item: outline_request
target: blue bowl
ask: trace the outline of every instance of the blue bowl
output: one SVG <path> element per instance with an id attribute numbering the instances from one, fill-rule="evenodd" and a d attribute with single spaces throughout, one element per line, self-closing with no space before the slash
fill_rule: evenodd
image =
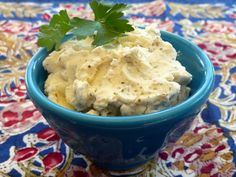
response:
<path id="1" fill-rule="evenodd" d="M 163 31 L 161 33 L 162 39 L 171 43 L 178 52 L 178 59 L 192 75 L 193 79 L 189 86 L 191 87 L 191 96 L 185 101 L 173 107 L 160 111 L 143 115 L 128 116 L 108 117 L 98 116 L 81 113 L 64 108 L 50 101 L 44 94 L 44 84 L 48 74 L 44 69 L 42 65 L 43 60 L 50 54 L 43 48 L 38 51 L 32 58 L 28 65 L 26 73 L 26 84 L 28 93 L 31 99 L 48 122 L 56 131 L 65 143 L 71 147 L 76 152 L 83 154 L 90 159 L 97 165 L 108 170 L 125 170 L 137 167 L 152 159 L 162 146 L 168 134 L 178 125 L 184 122 L 190 122 L 199 112 L 202 106 L 207 100 L 213 88 L 214 76 L 214 69 L 208 57 L 204 54 L 202 50 L 192 43 L 179 36 Z"/>

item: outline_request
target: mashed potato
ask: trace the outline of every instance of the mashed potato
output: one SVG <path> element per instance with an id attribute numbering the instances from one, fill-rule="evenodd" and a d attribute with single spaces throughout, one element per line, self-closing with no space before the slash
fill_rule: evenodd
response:
<path id="1" fill-rule="evenodd" d="M 163 41 L 160 36 L 160 32 L 153 27 L 143 29 L 136 29 L 125 36 L 121 37 L 114 42 L 103 46 L 95 47 L 91 45 L 93 39 L 87 38 L 84 40 L 69 40 L 62 45 L 59 51 L 54 51 L 44 60 L 43 65 L 49 74 L 45 84 L 45 92 L 50 100 L 58 104 L 67 108 L 90 114 L 109 116 L 119 116 L 143 114 L 160 110 L 177 104 L 188 98 L 190 89 L 187 86 L 192 77 L 176 59 L 177 53 L 170 43 Z"/>

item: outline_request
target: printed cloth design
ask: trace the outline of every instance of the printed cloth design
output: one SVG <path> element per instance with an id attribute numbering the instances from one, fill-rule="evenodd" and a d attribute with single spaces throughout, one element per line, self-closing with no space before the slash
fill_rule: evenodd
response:
<path id="1" fill-rule="evenodd" d="M 232 177 L 236 171 L 235 163 L 236 157 L 236 59 L 236 4 L 234 0 L 203 1 L 199 0 L 156 0 L 147 2 L 138 0 L 133 0 L 125 15 L 131 22 L 140 27 L 144 27 L 150 24 L 156 24 L 160 29 L 176 33 L 192 41 L 205 51 L 214 64 L 215 70 L 215 87 L 208 101 L 203 107 L 201 112 L 188 129 L 182 136 L 177 136 L 183 125 L 178 126 L 169 136 L 166 144 L 153 161 L 148 164 L 146 170 L 136 177 L 149 177 L 153 176 L 174 177 L 196 176 L 203 177 Z M 67 9 L 71 16 L 78 16 L 89 19 L 93 18 L 89 5 L 85 0 L 72 1 L 68 3 L 61 1 L 52 1 L 45 3 L 39 1 L 27 2 L 12 1 L 8 2 L 0 0 L 0 176 L 7 177 L 11 176 L 16 177 L 26 176 L 33 177 L 41 176 L 76 177 L 108 177 L 107 173 L 92 164 L 82 155 L 74 153 L 58 136 L 45 120 L 29 99 L 27 95 L 24 80 L 25 69 L 30 58 L 38 49 L 36 43 L 39 26 L 44 23 L 48 22 L 52 15 L 62 9 Z"/>

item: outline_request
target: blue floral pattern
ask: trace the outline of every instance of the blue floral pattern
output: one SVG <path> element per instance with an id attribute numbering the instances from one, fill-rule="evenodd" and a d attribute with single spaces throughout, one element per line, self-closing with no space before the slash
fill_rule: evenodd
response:
<path id="1" fill-rule="evenodd" d="M 130 2 L 130 7 L 125 14 L 129 21 L 137 26 L 142 27 L 152 24 L 156 24 L 157 28 L 178 34 L 192 41 L 205 51 L 214 64 L 215 70 L 215 87 L 208 101 L 204 106 L 199 116 L 195 118 L 189 129 L 181 137 L 177 136 L 184 124 L 178 127 L 168 136 L 166 144 L 153 161 L 148 164 L 145 171 L 137 176 L 139 177 L 160 176 L 170 177 L 193 176 L 210 177 L 233 176 L 236 169 L 235 165 L 236 153 L 236 48 L 236 4 L 234 0 L 187 0 L 138 0 L 118 1 L 114 2 Z M 34 177 L 38 176 L 95 177 L 105 177 L 110 175 L 98 168 L 82 155 L 74 153 L 58 136 L 45 120 L 29 99 L 26 92 L 24 78 L 25 69 L 28 61 L 38 48 L 36 44 L 39 26 L 49 21 L 53 14 L 65 8 L 71 16 L 79 16 L 89 19 L 94 18 L 86 0 L 78 0 L 64 1 L 60 0 L 48 1 L 16 1 L 12 0 L 8 1 L 0 0 L 0 153 L 0 176 L 7 177 L 11 176 L 16 177 L 27 176 Z"/>

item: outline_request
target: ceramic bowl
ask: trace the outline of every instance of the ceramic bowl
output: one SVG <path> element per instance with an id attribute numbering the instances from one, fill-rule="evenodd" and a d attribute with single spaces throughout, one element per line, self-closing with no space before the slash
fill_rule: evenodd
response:
<path id="1" fill-rule="evenodd" d="M 166 32 L 162 31 L 161 36 L 165 41 L 169 41 L 178 52 L 178 60 L 186 67 L 187 71 L 191 73 L 193 77 L 192 81 L 189 85 L 191 89 L 191 95 L 187 100 L 173 107 L 160 111 L 143 115 L 112 117 L 107 117 L 90 115 L 74 111 L 64 108 L 54 103 L 47 98 L 44 93 L 44 83 L 48 75 L 42 66 L 42 62 L 49 54 L 43 47 L 34 55 L 27 66 L 26 77 L 26 83 L 28 94 L 31 99 L 50 125 L 55 129 L 58 134 L 66 144 L 72 148 L 75 152 L 83 154 L 97 165 L 108 170 L 125 170 L 137 167 L 145 163 L 154 157 L 163 144 L 168 135 L 175 127 L 184 122 L 190 122 L 199 112 L 202 106 L 207 100 L 212 90 L 214 79 L 214 69 L 210 61 L 201 49 L 192 43 L 179 36 Z"/>

